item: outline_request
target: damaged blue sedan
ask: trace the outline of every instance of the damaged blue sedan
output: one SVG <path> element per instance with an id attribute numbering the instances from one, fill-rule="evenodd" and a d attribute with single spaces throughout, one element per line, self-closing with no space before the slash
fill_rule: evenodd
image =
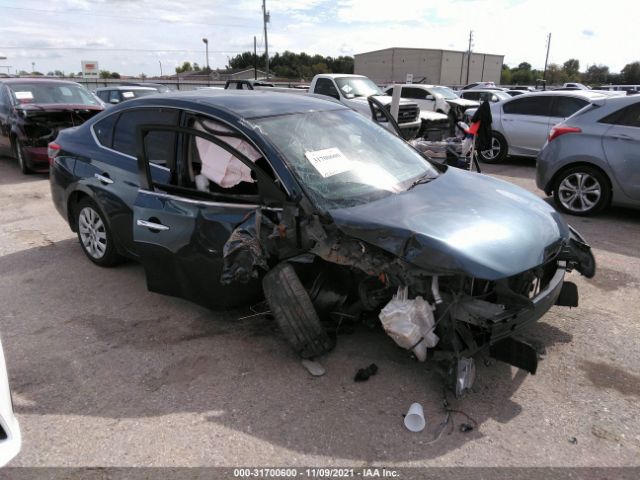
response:
<path id="1" fill-rule="evenodd" d="M 62 131 L 49 147 L 52 197 L 57 209 L 77 234 L 84 253 L 94 263 L 107 268 L 128 257 L 143 264 L 149 291 L 185 298 L 214 309 L 248 304 L 263 296 L 288 342 L 301 357 L 312 358 L 331 350 L 335 340 L 326 332 L 332 321 L 378 320 L 393 340 L 420 360 L 443 363 L 448 385 L 459 395 L 472 384 L 475 372 L 473 356 L 480 351 L 535 374 L 538 356 L 531 346 L 512 338 L 520 329 L 542 317 L 553 305 L 578 306 L 577 286 L 564 278 L 573 269 L 588 277 L 595 275 L 595 261 L 588 245 L 550 205 L 519 187 L 493 178 L 432 163 L 403 140 L 340 104 L 311 96 L 261 91 L 204 92 L 200 91 L 136 99 L 103 112 L 82 125 Z"/>

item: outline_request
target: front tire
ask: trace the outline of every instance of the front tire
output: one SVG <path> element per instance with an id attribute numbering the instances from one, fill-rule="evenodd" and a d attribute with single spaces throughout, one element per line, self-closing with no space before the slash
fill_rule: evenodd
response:
<path id="1" fill-rule="evenodd" d="M 115 265 L 120 262 L 121 256 L 117 253 L 110 228 L 103 214 L 95 202 L 88 198 L 84 198 L 76 205 L 75 212 L 75 219 L 77 230 L 78 239 L 83 250 L 87 257 L 95 264 L 104 267 L 110 267 Z"/>
<path id="2" fill-rule="evenodd" d="M 26 175 L 34 172 L 28 167 L 22 144 L 17 138 L 14 143 L 15 155 L 18 161 L 18 164 L 22 173 Z"/>
<path id="3" fill-rule="evenodd" d="M 492 142 L 491 149 L 478 152 L 480 158 L 483 162 L 491 164 L 503 162 L 506 159 L 508 150 L 508 145 L 504 136 L 497 132 L 492 132 Z"/>
<path id="4" fill-rule="evenodd" d="M 605 174 L 595 167 L 584 165 L 570 168 L 560 173 L 554 183 L 553 194 L 556 205 L 563 212 L 579 216 L 589 216 L 600 212 L 609 205 L 611 198 L 611 188 Z"/>
<path id="5" fill-rule="evenodd" d="M 285 338 L 297 354 L 304 358 L 313 358 L 329 351 L 334 347 L 334 343 L 328 336 L 320 320 L 309 296 L 292 265 L 288 263 L 282 263 L 267 273 L 263 280 L 263 291 L 272 313 Z"/>

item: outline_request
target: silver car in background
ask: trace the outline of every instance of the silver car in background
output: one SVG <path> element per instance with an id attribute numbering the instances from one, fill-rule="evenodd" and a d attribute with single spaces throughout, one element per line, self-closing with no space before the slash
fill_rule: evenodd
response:
<path id="1" fill-rule="evenodd" d="M 502 161 L 509 155 L 535 157 L 544 145 L 551 128 L 576 112 L 594 101 L 607 98 L 606 94 L 580 90 L 573 91 L 553 91 L 526 93 L 491 105 L 493 138 L 491 149 L 480 152 L 481 159 L 487 163 L 498 163 Z M 476 109 L 470 109 L 465 112 L 466 119 L 471 118 Z"/>
<path id="2" fill-rule="evenodd" d="M 624 97 L 610 97 L 594 103 L 552 128 L 547 142 L 537 158 L 536 184 L 548 195 L 553 195 L 558 208 L 567 213 L 584 216 L 597 213 L 611 204 L 640 208 L 640 96 L 628 96 Z"/>

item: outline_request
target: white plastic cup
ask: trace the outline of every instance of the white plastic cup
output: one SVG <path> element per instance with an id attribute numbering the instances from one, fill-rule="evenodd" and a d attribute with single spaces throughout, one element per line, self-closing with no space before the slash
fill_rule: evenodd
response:
<path id="1" fill-rule="evenodd" d="M 404 419 L 404 424 L 407 429 L 413 432 L 418 432 L 422 431 L 425 427 L 426 423 L 424 416 L 423 408 L 421 404 L 417 403 L 412 403 Z"/>

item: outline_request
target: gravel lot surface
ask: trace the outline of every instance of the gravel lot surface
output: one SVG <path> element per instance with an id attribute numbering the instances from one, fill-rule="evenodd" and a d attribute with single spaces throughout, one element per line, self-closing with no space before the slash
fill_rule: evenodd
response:
<path id="1" fill-rule="evenodd" d="M 434 434 L 444 419 L 441 379 L 430 366 L 413 362 L 380 330 L 359 329 L 339 337 L 336 350 L 319 360 L 328 372 L 322 377 L 311 377 L 288 348 L 272 321 L 264 318 L 240 319 L 252 313 L 250 309 L 215 313 L 184 301 L 147 292 L 143 269 L 134 262 L 103 270 L 87 261 L 73 233 L 52 206 L 47 175 L 22 176 L 14 160 L 2 156 L 0 166 L 0 329 L 5 349 L 15 405 L 23 433 L 23 447 L 13 466 L 505 466 L 640 466 L 640 212 L 616 208 L 594 219 L 568 218 L 592 245 L 600 268 L 592 281 L 573 273 L 567 277 L 579 285 L 581 307 L 574 309 L 555 307 L 524 335 L 544 354 L 535 377 L 499 362 L 486 365 L 481 361 L 474 392 L 451 404 L 478 422 L 478 428 L 463 434 L 458 428 L 465 418 L 455 414 L 453 424 L 433 443 Z M 513 158 L 506 164 L 485 167 L 486 172 L 540 194 L 534 184 L 535 162 Z M 428 428 L 414 435 L 403 428 L 402 414 L 415 401 L 423 403 Z M 380 371 L 367 382 L 353 383 L 354 372 L 375 361 Z"/>

